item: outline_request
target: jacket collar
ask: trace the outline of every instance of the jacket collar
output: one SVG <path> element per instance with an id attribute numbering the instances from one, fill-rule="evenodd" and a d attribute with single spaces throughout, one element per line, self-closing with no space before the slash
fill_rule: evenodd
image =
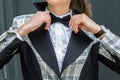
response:
<path id="1" fill-rule="evenodd" d="M 37 9 L 37 10 L 41 11 L 45 11 L 46 8 L 48 4 L 46 3 L 48 2 L 35 2 L 33 3 L 34 5 Z"/>

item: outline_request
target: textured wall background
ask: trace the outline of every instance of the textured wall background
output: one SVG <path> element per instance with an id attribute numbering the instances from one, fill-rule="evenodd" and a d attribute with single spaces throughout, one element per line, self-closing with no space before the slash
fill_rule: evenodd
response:
<path id="1" fill-rule="evenodd" d="M 111 30 L 111 31 L 120 36 L 120 7 L 119 9 L 120 0 L 91 0 L 93 12 L 93 20 L 100 24 L 102 24 L 104 25 Z M 44 1 L 42 0 L 0 0 L 0 34 L 1 34 L 5 31 L 11 26 L 13 18 L 16 16 L 24 14 L 28 14 L 36 12 L 36 10 L 34 6 L 32 4 L 33 1 Z M 20 65 L 19 56 L 20 55 L 16 55 L 1 71 L 0 69 L 0 80 L 23 80 L 22 78 Z M 102 64 L 100 62 L 100 72 L 99 76 L 100 80 L 120 80 L 120 76 L 114 72 L 113 72 L 108 68 Z"/>

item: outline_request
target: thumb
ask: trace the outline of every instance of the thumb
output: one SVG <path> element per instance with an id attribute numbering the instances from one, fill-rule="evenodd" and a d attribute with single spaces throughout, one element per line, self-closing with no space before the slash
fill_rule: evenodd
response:
<path id="1" fill-rule="evenodd" d="M 45 30 L 48 30 L 50 26 L 50 22 L 46 22 Z"/>

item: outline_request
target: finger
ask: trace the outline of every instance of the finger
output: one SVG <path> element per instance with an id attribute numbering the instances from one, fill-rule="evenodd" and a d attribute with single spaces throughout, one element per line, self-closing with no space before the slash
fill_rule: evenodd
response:
<path id="1" fill-rule="evenodd" d="M 81 16 L 79 15 L 81 14 L 72 16 L 69 22 L 69 26 L 71 26 L 72 22 L 77 18 Z"/>
<path id="2" fill-rule="evenodd" d="M 50 20 L 46 20 L 45 22 L 46 24 L 45 29 L 48 30 L 50 26 L 51 22 Z"/>
<path id="3" fill-rule="evenodd" d="M 44 22 L 46 23 L 45 29 L 48 30 L 49 26 L 50 26 L 51 20 L 50 16 L 48 12 L 44 12 L 44 16 L 43 14 L 44 18 Z"/>
<path id="4" fill-rule="evenodd" d="M 47 19 L 45 23 L 46 23 L 45 29 L 48 30 L 50 26 L 51 22 L 51 21 L 50 17 L 49 19 Z"/>
<path id="5" fill-rule="evenodd" d="M 74 23 L 78 25 L 82 24 L 82 19 L 79 17 L 75 19 L 74 22 Z"/>
<path id="6" fill-rule="evenodd" d="M 74 27 L 73 29 L 74 24 L 72 18 L 69 23 L 70 28 L 74 31 Z"/>
<path id="7" fill-rule="evenodd" d="M 72 23 L 72 21 L 78 16 L 75 15 L 73 16 L 72 16 L 69 22 L 70 27 Z"/>
<path id="8" fill-rule="evenodd" d="M 71 22 L 70 22 L 73 29 L 76 34 L 79 30 L 79 19 L 75 18 L 77 19 L 71 20 Z"/>
<path id="9" fill-rule="evenodd" d="M 45 30 L 48 30 L 50 25 L 50 23 L 46 23 Z"/>
<path id="10" fill-rule="evenodd" d="M 71 21 L 71 26 L 72 30 L 76 33 L 76 28 L 74 27 L 78 26 L 73 22 L 75 21 Z"/>
<path id="11" fill-rule="evenodd" d="M 74 27 L 74 31 L 76 34 L 79 30 L 78 29 L 78 25 L 76 23 Z"/>

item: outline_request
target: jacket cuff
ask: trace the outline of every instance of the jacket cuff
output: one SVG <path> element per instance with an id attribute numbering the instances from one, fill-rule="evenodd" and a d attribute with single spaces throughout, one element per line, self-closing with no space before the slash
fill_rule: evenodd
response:
<path id="1" fill-rule="evenodd" d="M 110 30 L 106 30 L 106 34 L 104 36 L 102 40 L 100 40 L 100 41 L 106 50 L 110 52 L 112 54 L 118 57 L 119 57 L 120 60 L 120 45 L 119 47 L 120 43 L 120 37 L 119 37 L 111 32 Z"/>
<path id="2" fill-rule="evenodd" d="M 105 42 L 105 44 L 108 43 L 115 38 L 116 38 L 116 35 L 112 33 L 109 29 L 106 29 L 102 24 L 101 28 L 105 31 L 104 37 L 101 39 L 98 40 L 104 44 Z"/>
<path id="3" fill-rule="evenodd" d="M 17 38 L 17 34 L 16 31 L 10 31 L 8 30 L 7 32 L 4 33 L 0 36 L 0 52 L 2 52 L 9 44 L 13 43 L 13 42 L 16 39 L 19 40 L 19 42 L 22 42 L 19 38 Z M 18 42 L 18 41 L 17 42 Z M 17 45 L 17 44 L 16 44 Z M 12 46 L 11 47 L 12 47 Z"/>

